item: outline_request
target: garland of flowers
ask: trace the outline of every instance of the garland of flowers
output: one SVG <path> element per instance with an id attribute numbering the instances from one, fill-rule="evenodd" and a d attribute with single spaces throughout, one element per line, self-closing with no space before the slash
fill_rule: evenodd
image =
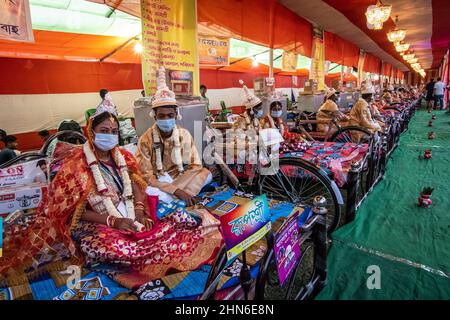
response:
<path id="1" fill-rule="evenodd" d="M 252 124 L 255 130 L 258 131 L 259 127 L 259 121 L 255 116 L 253 119 L 253 124 Z M 249 125 L 251 124 L 251 120 L 249 116 L 247 111 L 245 112 L 244 113 L 244 117 L 246 121 L 246 124 Z"/>
<path id="2" fill-rule="evenodd" d="M 124 188 L 122 196 L 125 201 L 128 217 L 126 217 L 135 221 L 135 214 L 131 181 L 129 175 L 125 159 L 117 147 L 113 151 L 114 159 L 120 170 L 120 175 L 124 184 Z M 83 146 L 83 150 L 89 167 L 93 175 L 97 190 L 100 194 L 104 194 L 108 189 L 100 170 L 97 159 L 90 147 L 89 143 L 85 143 Z M 123 218 L 122 214 L 117 209 L 110 197 L 103 197 L 102 201 L 108 213 L 118 218 Z"/>
<path id="3" fill-rule="evenodd" d="M 172 133 L 172 139 L 174 143 L 174 161 L 180 173 L 184 172 L 183 163 L 181 153 L 181 143 L 180 138 L 179 131 L 177 126 L 175 126 Z M 158 174 L 160 176 L 164 174 L 163 169 L 162 159 L 161 148 L 155 148 L 156 156 L 156 163 Z M 153 141 L 155 145 L 161 145 L 161 139 L 155 126 L 152 131 Z"/>

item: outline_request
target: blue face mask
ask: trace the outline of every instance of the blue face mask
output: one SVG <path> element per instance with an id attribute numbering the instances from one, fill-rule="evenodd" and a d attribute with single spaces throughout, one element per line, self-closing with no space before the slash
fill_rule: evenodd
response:
<path id="1" fill-rule="evenodd" d="M 278 110 L 280 111 L 271 111 L 271 116 L 274 118 L 280 118 L 282 115 L 282 110 Z"/>
<path id="2" fill-rule="evenodd" d="M 163 120 L 157 119 L 156 122 L 157 125 L 160 130 L 166 133 L 170 133 L 173 129 L 175 127 L 176 121 L 175 119 L 171 119 Z"/>
<path id="3" fill-rule="evenodd" d="M 95 133 L 95 137 L 94 142 L 95 146 L 101 150 L 102 151 L 108 151 L 112 150 L 115 146 L 117 146 L 119 142 L 118 139 L 118 135 L 114 134 Z"/>
<path id="4" fill-rule="evenodd" d="M 254 110 L 255 117 L 259 119 L 260 118 L 263 116 L 263 110 L 261 109 L 257 110 Z"/>

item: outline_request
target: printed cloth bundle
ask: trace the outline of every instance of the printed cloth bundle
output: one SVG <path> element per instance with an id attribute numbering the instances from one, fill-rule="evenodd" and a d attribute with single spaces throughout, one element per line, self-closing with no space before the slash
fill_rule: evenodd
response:
<path id="1" fill-rule="evenodd" d="M 13 300 L 17 299 L 42 300 L 127 300 L 138 299 L 147 300 L 170 299 L 197 299 L 205 290 L 205 286 L 213 263 L 203 265 L 196 269 L 191 271 L 173 273 L 160 278 L 129 289 L 121 284 L 125 276 L 129 280 L 136 276 L 135 283 L 139 283 L 139 274 L 128 274 L 116 266 L 109 264 L 102 264 L 80 269 L 80 278 L 73 282 L 69 278 L 72 274 L 65 271 L 48 271 L 28 281 L 13 285 L 0 284 L 0 300 Z M 202 194 L 202 204 L 192 209 L 187 210 L 182 201 L 175 201 L 170 204 L 159 203 L 157 213 L 158 217 L 163 217 L 175 211 L 197 217 L 196 210 L 208 210 L 217 218 L 229 212 L 251 200 L 255 196 L 236 191 L 226 186 L 219 188 L 215 191 Z M 229 262 L 222 274 L 217 290 L 217 296 L 226 295 L 227 290 L 239 285 L 239 275 L 242 264 L 241 258 L 237 258 Z M 296 207 L 290 203 L 269 200 L 270 216 L 272 222 L 287 216 L 294 210 L 303 210 L 298 221 L 302 224 L 309 216 L 312 211 Z M 256 277 L 261 259 L 267 251 L 267 245 L 264 237 L 247 250 L 247 261 L 251 269 L 251 277 Z M 71 263 L 68 261 L 61 270 L 67 270 Z"/>
<path id="2" fill-rule="evenodd" d="M 368 152 L 369 146 L 365 144 L 345 143 L 327 142 L 314 142 L 307 150 L 303 151 L 302 150 L 283 154 L 283 157 L 294 158 L 301 158 L 309 161 L 315 164 L 329 174 L 335 181 L 338 186 L 342 188 L 346 184 L 351 167 L 352 162 L 356 161 L 360 162 L 364 160 Z"/>

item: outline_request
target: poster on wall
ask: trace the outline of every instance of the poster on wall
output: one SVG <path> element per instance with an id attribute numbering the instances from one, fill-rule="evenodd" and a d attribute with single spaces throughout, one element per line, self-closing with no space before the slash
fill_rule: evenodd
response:
<path id="1" fill-rule="evenodd" d="M 235 257 L 251 246 L 267 234 L 267 233 L 271 228 L 271 223 L 269 217 L 269 210 L 266 195 L 261 195 L 228 213 L 220 217 L 221 230 L 225 243 L 227 251 L 227 258 L 229 260 Z"/>
<path id="2" fill-rule="evenodd" d="M 292 51 L 285 51 L 283 52 L 282 61 L 282 70 L 286 72 L 296 72 L 297 70 L 298 56 L 299 55 Z"/>
<path id="3" fill-rule="evenodd" d="M 34 42 L 34 38 L 32 30 L 32 26 L 29 2 L 28 0 L 0 0 L 0 39 L 5 40 L 28 42 Z"/>
<path id="4" fill-rule="evenodd" d="M 230 39 L 210 36 L 199 35 L 198 40 L 198 44 L 199 64 L 203 66 L 214 66 L 218 67 L 223 66 L 229 66 Z"/>
<path id="5" fill-rule="evenodd" d="M 143 43 L 142 63 L 143 83 L 146 95 L 147 96 L 153 95 L 156 91 L 156 80 L 157 70 L 162 66 L 171 71 L 187 71 L 193 73 L 193 93 L 198 95 L 199 87 L 199 70 L 197 44 L 197 27 L 196 4 L 196 0 L 141 0 L 142 39 Z"/>

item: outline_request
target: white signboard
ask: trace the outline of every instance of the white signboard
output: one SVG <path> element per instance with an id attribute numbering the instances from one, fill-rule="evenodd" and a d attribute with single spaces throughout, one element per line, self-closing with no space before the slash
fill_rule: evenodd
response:
<path id="1" fill-rule="evenodd" d="M 32 30 L 31 16 L 30 11 L 29 0 L 0 0 L 0 39 L 29 42 L 34 42 L 34 38 Z"/>
<path id="2" fill-rule="evenodd" d="M 33 183 L 37 183 L 48 184 L 48 167 L 46 159 L 40 159 L 0 169 L 0 190 L 5 187 L 18 186 L 29 185 Z"/>
<path id="3" fill-rule="evenodd" d="M 33 186 L 35 187 L 9 188 L 0 189 L 0 214 L 11 213 L 18 210 L 23 210 L 37 208 L 40 204 L 42 200 L 43 186 Z"/>

